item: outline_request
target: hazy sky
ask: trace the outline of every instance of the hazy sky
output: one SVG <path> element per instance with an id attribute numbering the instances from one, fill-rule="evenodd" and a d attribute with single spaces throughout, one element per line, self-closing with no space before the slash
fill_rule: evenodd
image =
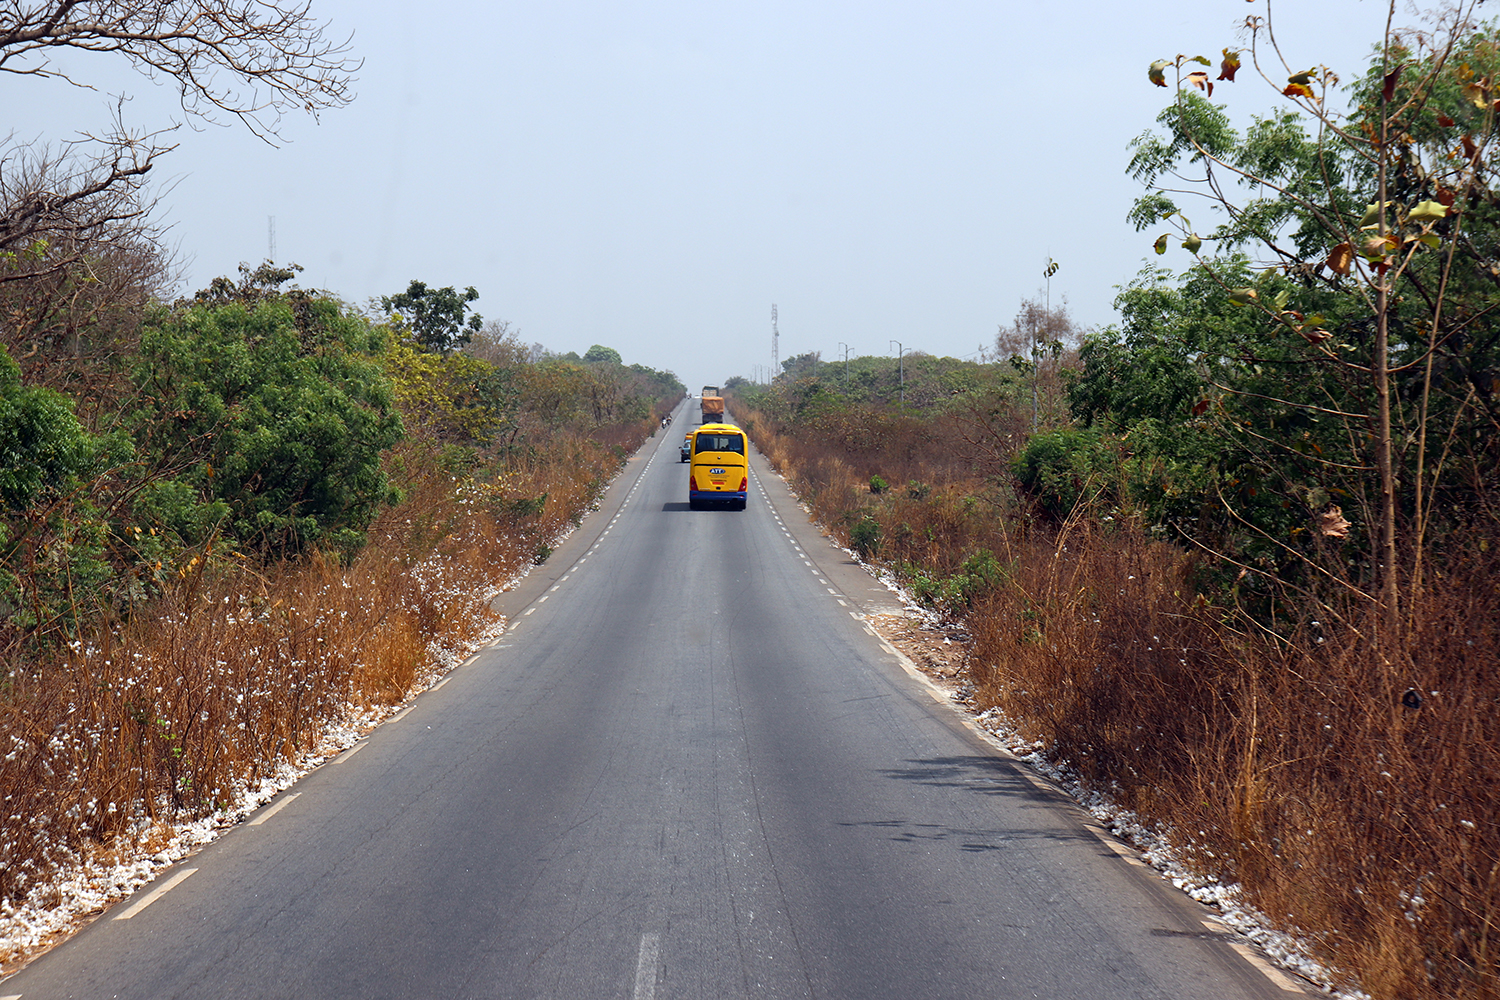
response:
<path id="1" fill-rule="evenodd" d="M 1266 0 L 894 2 L 489 2 L 313 0 L 312 11 L 364 61 L 349 108 L 285 121 L 285 145 L 272 149 L 240 126 L 179 129 L 180 148 L 160 161 L 161 215 L 186 262 L 185 291 L 266 257 L 272 216 L 278 261 L 303 264 L 302 286 L 325 288 L 354 303 L 403 290 L 411 279 L 479 290 L 478 311 L 559 352 L 611 345 L 629 361 L 673 370 L 690 386 L 764 372 L 771 363 L 771 303 L 778 304 L 781 359 L 814 350 L 826 357 L 910 351 L 970 357 L 1043 288 L 1048 257 L 1061 263 L 1050 290 L 1083 326 L 1114 322 L 1113 297 L 1148 258 L 1181 267 L 1189 260 L 1175 245 L 1164 259 L 1149 253 L 1154 233 L 1135 233 L 1124 217 L 1140 188 L 1124 174 L 1130 139 L 1150 127 L 1171 94 L 1148 83 L 1148 64 L 1183 52 L 1218 57 L 1247 15 L 1264 14 Z M 57 141 L 107 121 L 105 92 L 133 94 L 126 121 L 147 127 L 182 119 L 171 94 L 103 55 L 71 56 L 65 66 L 103 92 L 0 74 L 0 131 Z M 1351 80 L 1382 29 L 1385 5 L 1377 0 L 1282 0 L 1273 10 L 1279 40 L 1297 70 L 1324 62 Z M 1247 68 L 1216 92 L 1242 121 L 1273 106 L 1272 91 Z"/>

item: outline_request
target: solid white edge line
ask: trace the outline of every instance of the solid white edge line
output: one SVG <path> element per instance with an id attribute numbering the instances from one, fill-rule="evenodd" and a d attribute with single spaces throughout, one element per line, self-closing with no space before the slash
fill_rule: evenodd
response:
<path id="1" fill-rule="evenodd" d="M 136 915 L 199 869 L 193 868 L 182 870 L 122 912 L 111 919 L 115 920 L 127 920 Z"/>
<path id="2" fill-rule="evenodd" d="M 302 793 L 296 792 L 285 796 L 273 805 L 248 822 L 248 826 L 257 826 L 264 823 L 292 801 L 299 797 Z"/>
<path id="3" fill-rule="evenodd" d="M 642 934 L 632 1000 L 653 1000 L 655 991 L 660 940 L 659 935 L 654 933 Z"/>
<path id="4" fill-rule="evenodd" d="M 16 994 L 0 997 L 0 1000 L 21 1000 L 22 996 L 21 994 Z"/>

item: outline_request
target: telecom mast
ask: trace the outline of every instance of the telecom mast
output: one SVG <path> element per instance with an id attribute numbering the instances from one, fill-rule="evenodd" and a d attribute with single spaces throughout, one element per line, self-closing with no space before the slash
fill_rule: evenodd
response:
<path id="1" fill-rule="evenodd" d="M 773 351 L 773 369 L 770 381 L 774 381 L 775 377 L 780 373 L 779 354 L 779 332 L 777 326 L 777 306 L 773 302 L 771 315 L 773 331 L 772 345 Z"/>

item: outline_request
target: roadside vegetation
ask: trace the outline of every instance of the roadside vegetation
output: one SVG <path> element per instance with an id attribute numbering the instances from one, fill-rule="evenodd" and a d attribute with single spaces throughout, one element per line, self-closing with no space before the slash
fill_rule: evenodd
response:
<path id="1" fill-rule="evenodd" d="M 219 814 L 227 823 L 245 790 L 316 747 L 330 727 L 370 722 L 404 700 L 496 622 L 488 601 L 504 583 L 550 556 L 551 546 L 594 506 L 604 486 L 685 390 L 672 374 L 622 364 L 611 348 L 589 361 L 525 345 L 503 324 L 474 324 L 468 298 L 452 289 L 424 290 L 427 310 L 412 307 L 412 288 L 370 313 L 292 284 L 297 269 L 262 265 L 174 303 L 155 301 L 149 285 L 79 311 L 53 287 L 83 277 L 68 264 L 41 278 L 0 281 L 0 501 L 0 915 L 35 899 L 59 872 L 89 859 L 124 857 L 160 841 L 169 824 Z M 15 275 L 16 262 L 0 259 L 0 278 Z"/>
<path id="2" fill-rule="evenodd" d="M 1002 330 L 991 361 L 968 364 L 931 359 L 899 405 L 896 358 L 832 364 L 802 358 L 770 386 L 736 383 L 729 406 L 826 527 L 855 552 L 893 572 L 917 600 L 961 623 L 971 638 L 967 669 L 976 709 L 997 708 L 1048 757 L 1167 833 L 1201 874 L 1234 885 L 1275 925 L 1299 935 L 1343 982 L 1379 998 L 1483 998 L 1500 994 L 1500 713 L 1500 513 L 1496 477 L 1500 206 L 1493 163 L 1500 62 L 1495 34 L 1459 4 L 1420 33 L 1389 34 L 1350 91 L 1348 116 L 1327 111 L 1337 80 L 1323 67 L 1285 79 L 1265 20 L 1254 23 L 1252 48 L 1224 51 L 1216 80 L 1186 56 L 1152 65 L 1151 80 L 1176 91 L 1157 128 L 1135 142 L 1129 169 L 1147 188 L 1132 215 L 1174 270 L 1152 266 L 1119 294 L 1120 325 L 1013 347 L 1015 329 Z M 1274 78 L 1292 110 L 1237 131 L 1219 104 L 1237 72 Z"/>

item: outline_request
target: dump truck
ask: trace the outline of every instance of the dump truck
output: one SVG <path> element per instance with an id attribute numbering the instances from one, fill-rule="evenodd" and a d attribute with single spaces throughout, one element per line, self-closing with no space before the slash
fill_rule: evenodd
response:
<path id="1" fill-rule="evenodd" d="M 704 386 L 701 395 L 702 424 L 716 423 L 723 420 L 725 410 L 724 401 L 717 386 Z"/>

